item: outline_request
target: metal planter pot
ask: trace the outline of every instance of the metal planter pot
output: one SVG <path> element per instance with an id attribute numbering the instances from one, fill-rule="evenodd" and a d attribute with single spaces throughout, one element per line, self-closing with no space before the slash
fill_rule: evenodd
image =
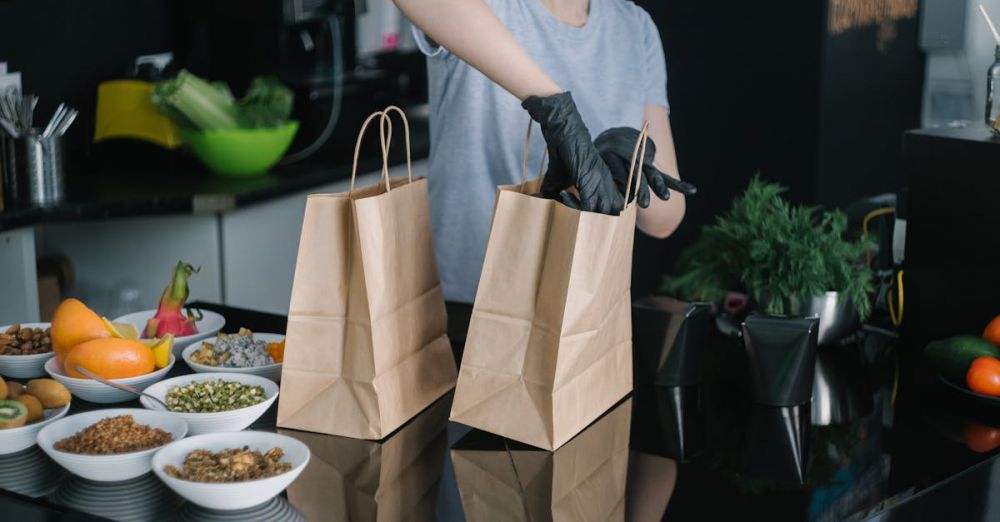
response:
<path id="1" fill-rule="evenodd" d="M 774 406 L 792 406 L 810 402 L 812 397 L 815 369 L 818 327 L 819 319 L 814 317 L 804 318 L 778 316 L 750 315 L 742 325 L 744 342 L 747 352 L 755 403 Z"/>
<path id="2" fill-rule="evenodd" d="M 829 291 L 824 294 L 803 300 L 796 305 L 792 313 L 799 316 L 808 317 L 819 316 L 818 336 L 817 340 L 819 345 L 824 346 L 835 344 L 858 330 L 860 326 L 860 317 L 854 305 L 849 300 L 841 299 L 837 291 Z"/>
<path id="3" fill-rule="evenodd" d="M 637 384 L 664 386 L 685 386 L 700 382 L 700 368 L 702 352 L 706 347 L 710 330 L 710 305 L 705 303 L 690 303 L 666 297 L 650 297 L 634 302 L 632 312 L 633 334 L 633 346 Z"/>

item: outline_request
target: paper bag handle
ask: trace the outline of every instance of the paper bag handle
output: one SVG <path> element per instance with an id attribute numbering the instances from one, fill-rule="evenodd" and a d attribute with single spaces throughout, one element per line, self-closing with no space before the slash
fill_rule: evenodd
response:
<path id="1" fill-rule="evenodd" d="M 391 133 L 391 124 L 390 111 L 394 111 L 399 114 L 403 122 L 405 137 L 405 146 L 408 180 L 412 184 L 412 165 L 411 160 L 410 129 L 408 124 L 408 120 L 403 110 L 393 104 L 383 109 L 386 119 L 390 121 L 390 125 L 389 129 Z M 386 177 L 386 181 L 388 185 L 388 180 Z"/>
<path id="2" fill-rule="evenodd" d="M 380 136 L 383 161 L 382 172 L 384 178 L 388 179 L 388 148 L 391 141 L 392 122 L 388 119 L 384 111 L 376 111 L 367 117 L 362 126 L 357 137 L 353 160 L 351 180 L 349 194 L 353 193 L 356 177 L 360 149 L 366 129 L 373 119 L 380 117 Z M 387 126 L 388 133 L 385 131 Z"/>
<path id="3" fill-rule="evenodd" d="M 526 180 L 526 172 L 532 125 L 532 121 L 529 117 L 526 133 L 523 152 L 521 177 L 520 182 L 521 192 L 523 193 Z M 538 173 L 539 182 L 543 180 L 545 162 L 547 155 L 547 148 L 545 148 L 539 164 Z"/>
<path id="4" fill-rule="evenodd" d="M 623 212 L 636 202 L 640 185 L 643 165 L 642 161 L 637 162 L 638 158 L 645 158 L 646 144 L 648 140 L 648 129 L 649 125 L 648 121 L 644 121 L 637 141 L 632 154 L 628 180 L 626 184 L 626 194 L 632 192 L 633 198 L 632 202 L 626 202 Z M 634 189 L 629 190 L 632 185 L 633 177 L 636 181 Z M 636 171 L 637 163 L 639 171 Z"/>

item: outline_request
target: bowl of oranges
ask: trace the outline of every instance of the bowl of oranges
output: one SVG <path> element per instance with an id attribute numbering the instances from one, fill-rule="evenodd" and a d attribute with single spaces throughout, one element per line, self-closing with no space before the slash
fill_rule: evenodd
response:
<path id="1" fill-rule="evenodd" d="M 55 356 L 45 362 L 44 368 L 51 378 L 65 385 L 74 396 L 86 401 L 105 404 L 123 402 L 137 398 L 132 394 L 112 387 L 90 378 L 80 370 L 84 370 L 101 378 L 142 390 L 165 377 L 175 362 L 172 352 L 173 338 L 168 335 L 160 339 L 139 339 L 139 331 L 130 325 L 112 322 L 99 316 L 79 300 L 69 299 L 60 304 L 53 315 L 51 326 L 51 341 Z"/>

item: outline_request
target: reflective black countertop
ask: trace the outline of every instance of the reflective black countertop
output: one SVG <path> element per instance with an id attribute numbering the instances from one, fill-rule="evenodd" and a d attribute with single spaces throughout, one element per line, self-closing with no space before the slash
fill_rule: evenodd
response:
<path id="1" fill-rule="evenodd" d="M 36 448 L 0 458 L 0 512 L 4 520 L 89 520 L 95 516 L 121 520 L 642 520 L 996 520 L 989 500 L 1000 473 L 995 447 L 1000 446 L 1000 422 L 994 412 L 979 410 L 930 380 L 927 386 L 900 389 L 898 350 L 891 339 L 872 332 L 850 345 L 820 349 L 813 404 L 786 408 L 751 405 L 742 347 L 718 334 L 706 348 L 702 383 L 683 387 L 637 386 L 634 392 L 560 449 L 551 453 L 447 421 L 451 395 L 445 396 L 382 442 L 282 430 L 310 445 L 313 460 L 284 495 L 258 508 L 232 513 L 211 512 L 180 500 L 151 474 L 126 483 L 98 483 L 68 475 Z M 227 316 L 227 329 L 245 326 L 258 331 L 284 332 L 285 317 L 207 305 Z M 249 429 L 275 430 L 275 413 L 272 409 Z M 75 400 L 72 412 L 102 407 Z"/>

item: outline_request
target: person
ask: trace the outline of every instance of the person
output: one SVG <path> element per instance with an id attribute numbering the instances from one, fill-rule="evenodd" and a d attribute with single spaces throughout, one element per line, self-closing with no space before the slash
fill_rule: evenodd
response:
<path id="1" fill-rule="evenodd" d="M 639 196 L 638 229 L 657 238 L 667 237 L 678 227 L 685 213 L 684 193 L 694 193 L 693 186 L 680 182 L 668 113 L 665 60 L 658 32 L 648 13 L 628 0 L 393 0 L 413 24 L 418 46 L 428 57 L 431 150 L 429 160 L 429 186 L 434 243 L 445 300 L 466 304 L 474 301 L 486 248 L 497 186 L 520 181 L 524 131 L 530 118 L 540 124 L 542 137 L 531 142 L 528 165 L 538 165 L 546 147 L 550 156 L 541 194 L 583 210 L 614 214 L 623 209 L 628 166 L 643 120 L 649 121 L 649 136 Z M 591 129 L 601 133 L 592 142 Z"/>

